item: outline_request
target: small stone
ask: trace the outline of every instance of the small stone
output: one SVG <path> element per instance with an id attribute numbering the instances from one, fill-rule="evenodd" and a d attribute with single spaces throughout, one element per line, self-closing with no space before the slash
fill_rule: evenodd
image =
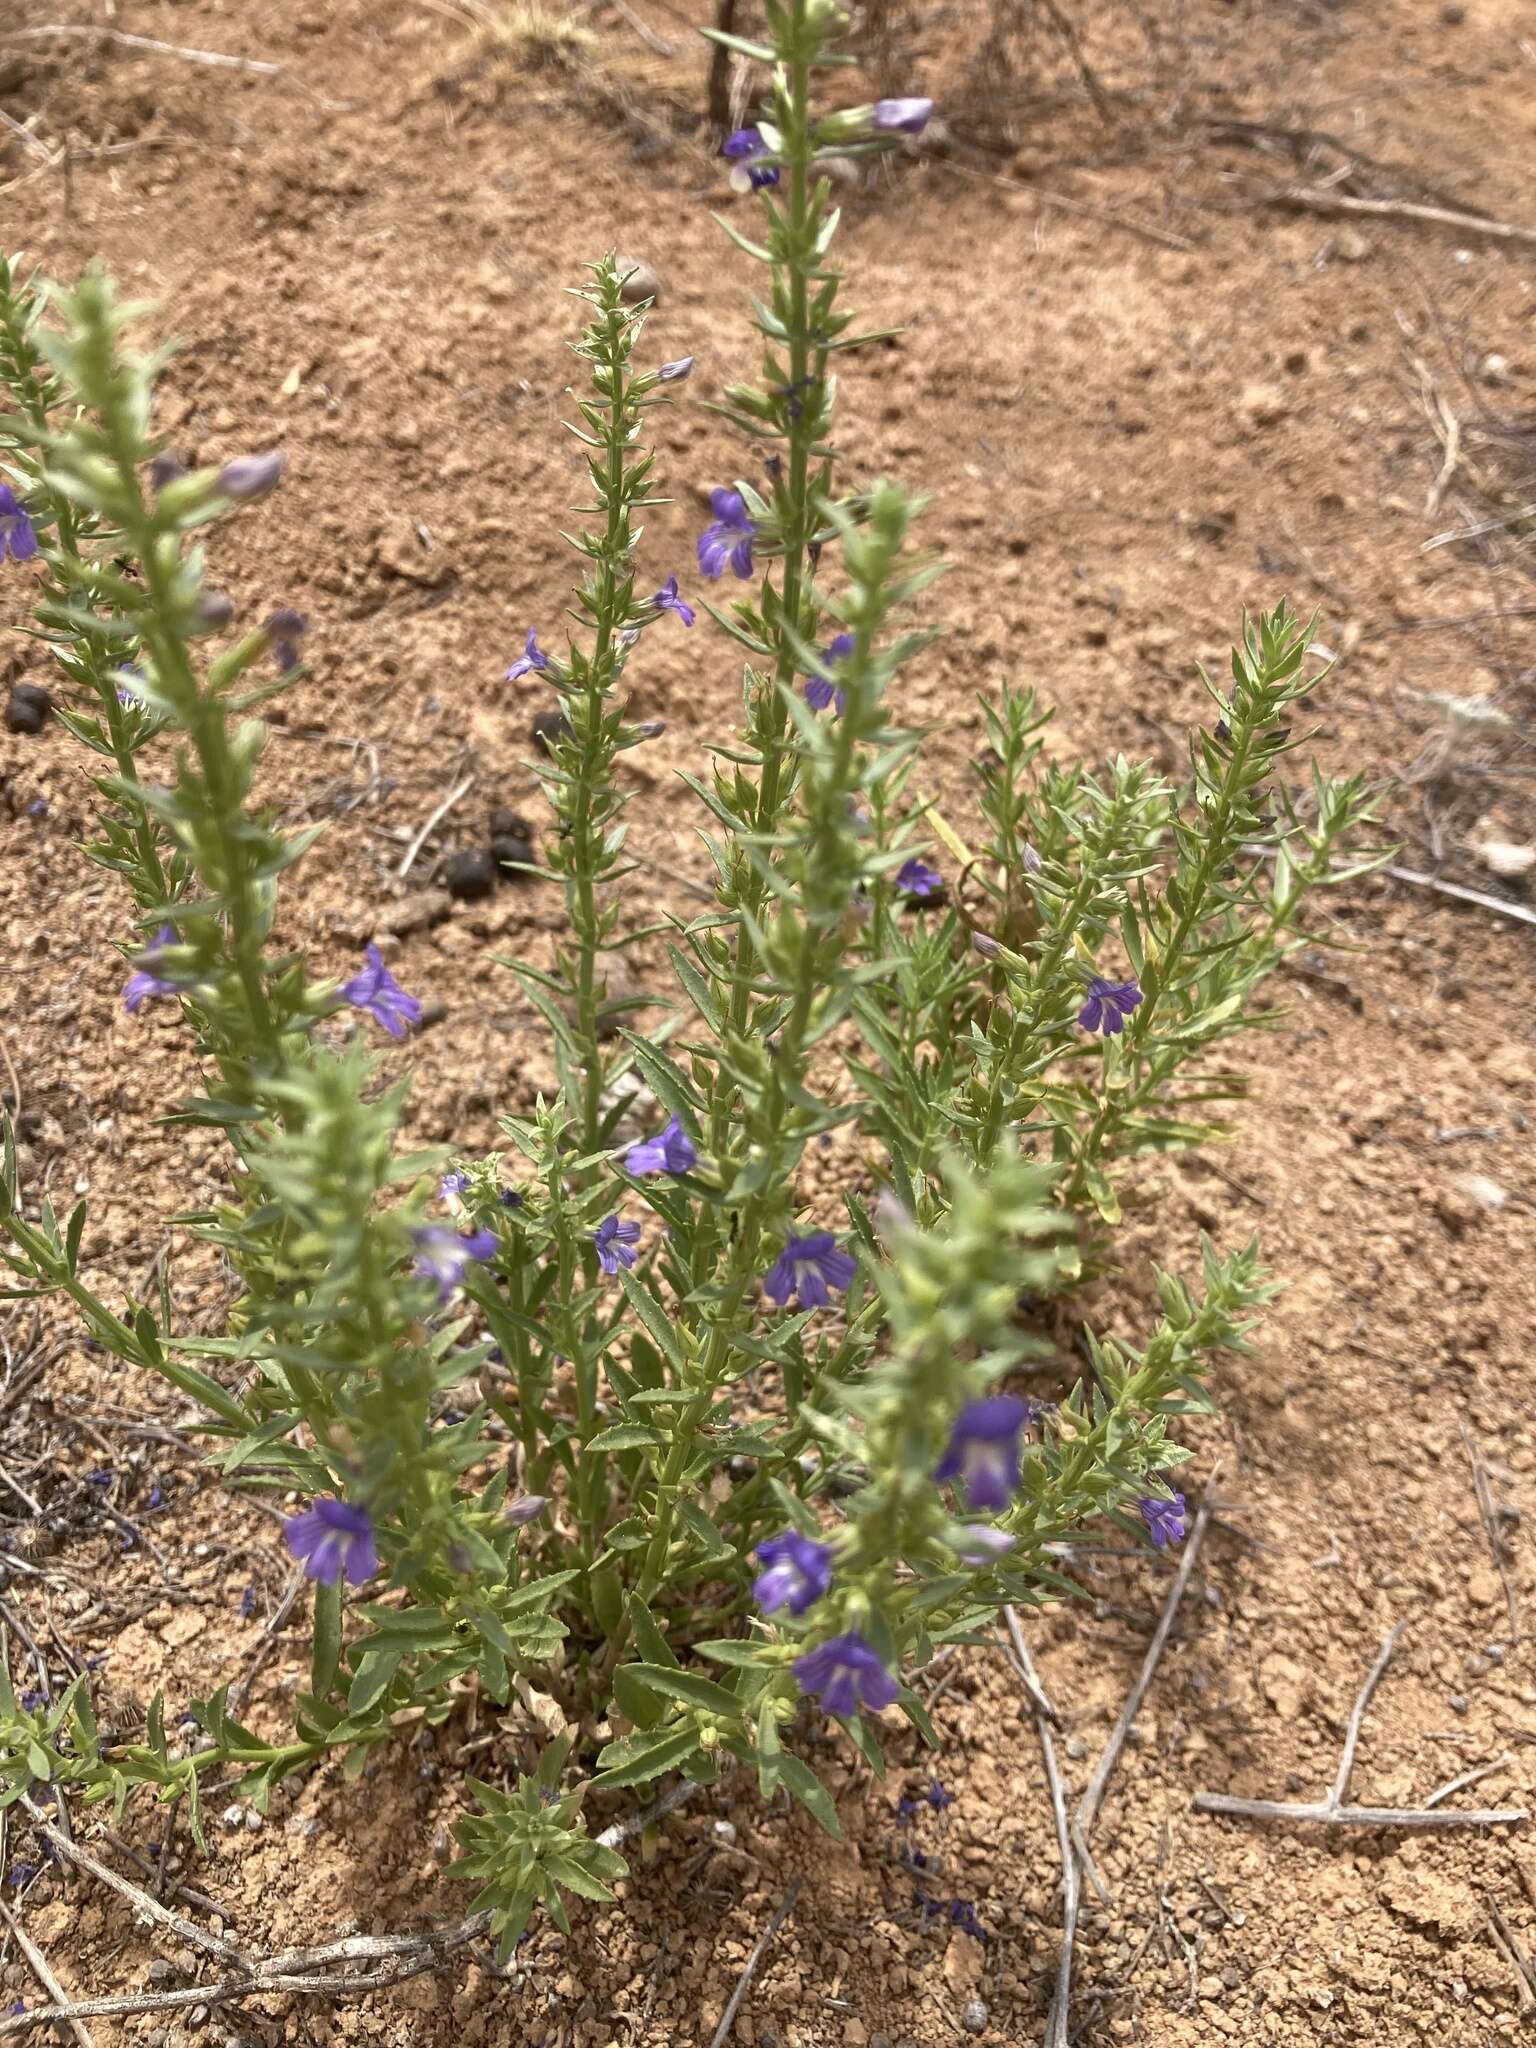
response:
<path id="1" fill-rule="evenodd" d="M 146 1974 L 146 1982 L 152 1986 L 162 1985 L 174 1981 L 178 1973 L 174 1965 L 164 1958 L 156 1958 L 149 1964 Z"/>
<path id="2" fill-rule="evenodd" d="M 554 742 L 569 740 L 573 736 L 571 726 L 564 714 L 556 710 L 546 710 L 537 714 L 531 724 L 530 733 L 531 741 L 547 754 L 552 752 Z"/>
<path id="3" fill-rule="evenodd" d="M 431 1851 L 434 1861 L 441 1865 L 446 1865 L 452 1860 L 454 1844 L 446 1829 L 439 1826 L 434 1833 L 431 1844 Z"/>
<path id="4" fill-rule="evenodd" d="M 224 1809 L 220 1817 L 221 1825 L 230 1830 L 238 1830 L 243 1828 L 245 1823 L 245 1809 L 238 1803 L 234 1803 Z"/>
<path id="5" fill-rule="evenodd" d="M 247 1831 L 251 1833 L 258 1833 L 264 1828 L 264 1816 L 253 1807 L 246 1810 L 244 1822 Z"/>
<path id="6" fill-rule="evenodd" d="M 1496 386 L 1507 385 L 1510 381 L 1510 365 L 1508 359 L 1499 353 L 1488 353 L 1482 360 L 1479 366 L 1479 376 L 1484 383 Z"/>
<path id="7" fill-rule="evenodd" d="M 966 2002 L 961 2011 L 960 2024 L 965 2031 L 973 2035 L 979 2035 L 984 2032 L 989 2022 L 990 2016 L 989 2007 L 980 1997 L 973 1997 Z"/>
<path id="8" fill-rule="evenodd" d="M 1356 264 L 1366 261 L 1373 252 L 1373 243 L 1357 229 L 1346 227 L 1335 236 L 1333 242 L 1333 254 L 1345 263 Z"/>
<path id="9" fill-rule="evenodd" d="M 46 724 L 52 708 L 51 694 L 43 686 L 22 682 L 14 686 L 5 710 L 5 725 L 10 732 L 32 736 L 40 733 Z"/>
<path id="10" fill-rule="evenodd" d="M 636 304 L 645 301 L 660 302 L 662 287 L 658 274 L 651 265 L 638 258 L 617 258 L 616 267 L 620 280 L 620 296 L 626 304 Z"/>
<path id="11" fill-rule="evenodd" d="M 495 889 L 499 874 L 496 862 L 489 849 L 473 848 L 459 851 L 450 856 L 443 868 L 443 882 L 450 896 L 460 901 L 478 901 L 490 896 Z"/>
<path id="12" fill-rule="evenodd" d="M 1287 416 L 1290 408 L 1288 397 L 1282 388 L 1274 383 L 1254 382 L 1244 387 L 1239 402 L 1241 411 L 1251 424 L 1260 428 L 1267 428 L 1277 424 Z"/>
<path id="13" fill-rule="evenodd" d="M 834 153 L 816 157 L 813 167 L 816 174 L 825 177 L 834 185 L 850 190 L 857 190 L 864 182 L 864 170 L 858 159 Z"/>
<path id="14" fill-rule="evenodd" d="M 500 877 L 505 880 L 524 881 L 531 879 L 523 870 L 526 866 L 534 864 L 537 859 L 536 849 L 527 838 L 508 834 L 498 834 L 490 840 L 489 851 Z"/>
<path id="15" fill-rule="evenodd" d="M 1470 1702 L 1466 1695 L 1458 1693 L 1453 1693 L 1448 1696 L 1448 1703 L 1452 1710 L 1459 1715 L 1465 1715 L 1469 1710 Z"/>
<path id="16" fill-rule="evenodd" d="M 1449 4 L 1442 6 L 1440 16 L 1442 24 L 1452 27 L 1460 26 L 1465 22 L 1466 12 L 1464 5 L 1458 4 L 1458 0 L 1449 0 Z"/>
<path id="17" fill-rule="evenodd" d="M 453 579 L 455 573 L 451 560 L 440 547 L 429 546 L 417 524 L 404 518 L 381 531 L 375 542 L 375 554 L 380 567 L 393 576 L 430 588 L 439 587 Z"/>
<path id="18" fill-rule="evenodd" d="M 711 1833 L 715 1842 L 724 1847 L 735 1847 L 737 1840 L 737 1831 L 733 1823 L 727 1819 L 721 1818 L 712 1822 Z"/>
<path id="19" fill-rule="evenodd" d="M 445 889 L 433 888 L 415 892 L 381 912 L 374 928 L 379 935 L 403 936 L 439 923 L 451 913 L 451 900 Z"/>

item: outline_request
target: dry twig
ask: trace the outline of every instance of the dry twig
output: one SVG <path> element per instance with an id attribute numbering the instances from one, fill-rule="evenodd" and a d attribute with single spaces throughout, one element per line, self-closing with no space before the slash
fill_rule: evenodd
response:
<path id="1" fill-rule="evenodd" d="M 1494 1503 L 1485 1465 L 1474 1444 L 1465 1422 L 1460 1423 L 1460 1433 L 1472 1475 L 1480 1520 L 1505 1594 L 1512 1646 L 1520 1643 L 1522 1630 L 1517 1597 L 1509 1566 L 1508 1549 L 1499 1525 L 1500 1518 Z"/>
<path id="2" fill-rule="evenodd" d="M 1081 1874 L 1066 1806 L 1065 1790 L 1057 1761 L 1051 1722 L 1060 1720 L 1043 1688 L 1013 1609 L 1005 1608 L 1021 1681 L 1032 1706 L 1054 1818 L 1062 1868 L 1063 1928 L 1056 1982 L 1044 2048 L 1067 2048 L 1073 1954 L 1081 1897 Z"/>
<path id="3" fill-rule="evenodd" d="M 4 32 L 0 42 L 83 38 L 149 54 L 168 56 L 210 68 L 232 69 L 263 76 L 288 78 L 320 106 L 332 111 L 341 110 L 351 103 L 330 101 L 308 84 L 301 76 L 280 63 L 177 45 L 102 25 L 72 23 L 42 25 Z"/>
<path id="4" fill-rule="evenodd" d="M 757 1970 L 775 1935 L 792 1909 L 801 1889 L 801 1880 L 797 1877 L 791 1883 L 783 1899 L 771 1918 L 750 1954 L 710 2043 L 710 2048 L 723 2048 L 729 2037 L 741 2004 Z"/>
<path id="5" fill-rule="evenodd" d="M 1156 1670 L 1200 1552 L 1215 1505 L 1214 1485 L 1217 1474 L 1213 1471 L 1185 1545 L 1184 1552 L 1144 1661 L 1077 1809 L 1074 1825 L 1082 1845 L 1089 1839 L 1105 1789 Z"/>
<path id="6" fill-rule="evenodd" d="M 473 785 L 475 777 L 473 771 L 458 783 L 429 815 L 412 839 L 396 872 L 397 879 L 403 880 L 408 874 L 428 837 L 435 828 L 451 811 Z"/>
<path id="7" fill-rule="evenodd" d="M 1201 1792 L 1193 1797 L 1195 1811 L 1239 1817 L 1349 1826 L 1390 1827 L 1431 1830 L 1451 1827 L 1522 1823 L 1529 1817 L 1525 1809 L 1443 1811 L 1429 1805 L 1408 1809 L 1350 1805 L 1345 1800 L 1365 1712 L 1377 1686 L 1388 1666 L 1407 1623 L 1401 1621 L 1388 1633 L 1351 1710 L 1335 1781 L 1324 1799 L 1312 1802 L 1286 1802 L 1241 1798 Z"/>
<path id="8" fill-rule="evenodd" d="M 1403 200 L 1370 198 L 1307 187 L 1289 187 L 1266 195 L 1269 204 L 1325 214 L 1347 214 L 1412 220 L 1504 240 L 1536 244 L 1536 229 L 1507 224 L 1485 216 Z"/>
<path id="9" fill-rule="evenodd" d="M 9 1908 L 0 1903 L 0 1913 L 10 1933 L 40 1982 L 58 2007 L 63 2008 L 69 2003 L 62 1987 L 43 1953 L 30 1938 Z M 67 2022 L 79 2048 L 95 2048 L 93 2037 L 80 2018 L 71 2016 Z"/>

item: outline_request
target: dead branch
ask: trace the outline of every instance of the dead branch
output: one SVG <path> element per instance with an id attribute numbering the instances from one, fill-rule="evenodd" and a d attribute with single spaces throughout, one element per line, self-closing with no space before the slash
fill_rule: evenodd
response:
<path id="1" fill-rule="evenodd" d="M 1076 1811 L 1075 1828 L 1085 1844 L 1089 1839 L 1105 1789 L 1156 1670 L 1201 1549 L 1215 1504 L 1213 1471 L 1186 1544 L 1180 1566 L 1167 1595 L 1159 1622 L 1138 1675 Z"/>
<path id="2" fill-rule="evenodd" d="M 1536 229 L 1505 223 L 1483 216 L 1406 200 L 1369 198 L 1313 188 L 1291 186 L 1264 195 L 1267 203 L 1282 208 L 1326 214 L 1340 214 L 1411 220 L 1502 240 L 1536 244 Z"/>
<path id="3" fill-rule="evenodd" d="M 43 1953 L 29 1937 L 15 1915 L 8 1907 L 0 1903 L 0 1914 L 20 1950 L 40 1982 L 59 2008 L 66 2008 L 68 2001 L 62 1987 Z M 67 2022 L 79 2048 L 95 2048 L 93 2037 L 80 2018 L 71 2016 Z"/>
<path id="4" fill-rule="evenodd" d="M 801 1879 L 795 1878 L 750 1953 L 710 2044 L 710 2048 L 724 2048 L 745 1995 L 767 1950 L 779 1928 L 792 1910 L 801 1889 Z"/>
<path id="5" fill-rule="evenodd" d="M 280 63 L 177 45 L 103 25 L 71 24 L 50 24 L 9 31 L 0 36 L 0 42 L 14 43 L 33 40 L 84 39 L 149 54 L 167 56 L 206 67 L 238 70 L 256 75 L 288 78 L 320 106 L 332 111 L 342 110 L 351 103 L 330 101 L 318 92 L 301 77 Z"/>
<path id="6" fill-rule="evenodd" d="M 1017 1671 L 1032 1706 L 1056 1828 L 1062 1870 L 1063 1928 L 1056 1982 L 1044 2048 L 1068 2048 L 1068 2025 L 1073 1957 L 1081 1897 L 1081 1876 L 1066 1806 L 1065 1790 L 1057 1761 L 1051 1722 L 1060 1720 L 1043 1689 L 1025 1638 L 1012 1608 L 1004 1608 L 1018 1661 Z"/>
<path id="7" fill-rule="evenodd" d="M 1471 1471 L 1479 1514 L 1485 1536 L 1504 1590 L 1513 1646 L 1521 1641 L 1521 1622 L 1516 1591 L 1510 1571 L 1508 1549 L 1499 1526 L 1499 1518 L 1488 1481 L 1487 1469 L 1463 1420 L 1460 1425 L 1460 1434 Z"/>
<path id="8" fill-rule="evenodd" d="M 1312 1802 L 1288 1802 L 1241 1798 L 1201 1792 L 1192 1801 L 1195 1811 L 1236 1817 L 1334 1825 L 1432 1830 L 1462 1826 L 1517 1825 L 1529 1818 L 1525 1809 L 1444 1811 L 1430 1805 L 1409 1809 L 1348 1805 L 1345 1800 L 1364 1716 L 1374 1691 L 1389 1664 L 1407 1623 L 1398 1623 L 1387 1635 L 1353 1705 L 1334 1782 L 1325 1798 Z"/>

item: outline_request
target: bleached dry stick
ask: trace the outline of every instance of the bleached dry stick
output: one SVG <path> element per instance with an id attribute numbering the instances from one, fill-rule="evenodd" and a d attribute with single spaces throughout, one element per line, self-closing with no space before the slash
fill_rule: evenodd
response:
<path id="1" fill-rule="evenodd" d="M 1213 1471 L 1185 1546 L 1178 1570 L 1165 1601 L 1163 1611 L 1140 1671 L 1076 1811 L 1075 1827 L 1084 1845 L 1089 1839 L 1105 1789 L 1156 1670 L 1201 1549 L 1215 1504 L 1214 1487 L 1217 1474 Z"/>
<path id="2" fill-rule="evenodd" d="M 15 1915 L 1 1903 L 0 1913 L 11 1935 L 42 1985 L 59 2007 L 65 2007 L 68 2002 L 62 1987 L 43 1953 L 29 1937 Z M 93 2037 L 80 2018 L 72 2016 L 67 2022 L 79 2048 L 95 2048 Z"/>
<path id="3" fill-rule="evenodd" d="M 784 1897 L 750 1953 L 710 2044 L 710 2048 L 724 2048 L 745 1995 L 772 1940 L 792 1909 L 801 1889 L 801 1880 L 797 1877 L 791 1883 Z"/>
<path id="4" fill-rule="evenodd" d="M 1444 226 L 1497 239 L 1536 243 L 1536 229 L 1504 223 L 1489 217 L 1399 200 L 1362 198 L 1335 192 L 1299 187 L 1290 187 L 1266 196 L 1271 204 L 1315 212 L 1405 219 Z"/>
<path id="5" fill-rule="evenodd" d="M 1054 1818 L 1063 1875 L 1063 1934 L 1045 2048 L 1068 2048 L 1068 2027 L 1073 1956 L 1081 1896 L 1081 1879 L 1052 1732 L 1052 1722 L 1059 1719 L 1040 1682 L 1029 1648 L 1012 1608 L 1004 1608 L 1018 1661 L 1018 1675 L 1032 1706 Z"/>
<path id="6" fill-rule="evenodd" d="M 1345 1800 L 1363 1719 L 1371 1698 L 1392 1657 L 1406 1624 L 1398 1623 L 1389 1633 L 1354 1703 L 1335 1780 L 1326 1797 L 1315 1802 L 1287 1802 L 1241 1798 L 1201 1792 L 1192 1801 L 1195 1811 L 1236 1817 L 1334 1825 L 1431 1830 L 1470 1826 L 1519 1825 L 1529 1817 L 1526 1809 L 1444 1810 L 1429 1805 L 1408 1809 L 1348 1805 Z"/>

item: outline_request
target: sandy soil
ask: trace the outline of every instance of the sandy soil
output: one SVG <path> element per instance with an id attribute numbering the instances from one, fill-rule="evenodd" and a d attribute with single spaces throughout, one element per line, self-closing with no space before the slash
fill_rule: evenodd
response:
<path id="1" fill-rule="evenodd" d="M 939 95 L 948 124 L 931 151 L 846 196 L 852 298 L 902 337 L 845 376 L 843 438 L 854 479 L 892 470 L 934 491 L 929 534 L 956 564 L 933 598 L 945 634 L 907 695 L 910 717 L 935 724 L 933 780 L 962 812 L 980 690 L 1027 677 L 1056 705 L 1063 753 L 1153 752 L 1170 770 L 1245 605 L 1315 604 L 1340 667 L 1319 702 L 1318 755 L 1379 779 L 1405 864 L 1513 903 L 1487 844 L 1531 844 L 1532 555 L 1507 521 L 1536 462 L 1536 246 L 1404 217 L 1321 214 L 1267 203 L 1284 184 L 1531 221 L 1536 40 L 1519 0 L 1191 3 L 1159 26 L 1118 5 L 1072 8 L 1092 82 L 1049 21 L 982 56 L 983 10 L 969 0 L 890 27 L 875 75 Z M 332 820 L 284 915 L 328 971 L 379 932 L 436 1019 L 414 1048 L 413 1132 L 477 1146 L 551 1075 L 539 1027 L 495 953 L 544 956 L 560 907 L 537 883 L 437 918 L 417 898 L 498 803 L 537 814 L 526 736 L 537 698 L 500 680 L 528 625 L 556 632 L 571 566 L 555 535 L 579 482 L 563 416 L 577 266 L 608 245 L 653 263 L 663 286 L 647 345 L 701 365 L 660 439 L 676 503 L 655 517 L 646 559 L 688 575 L 702 492 L 739 463 L 699 400 L 749 360 L 744 271 L 707 216 L 731 200 L 709 155 L 695 2 L 595 10 L 574 70 L 478 51 L 452 12 L 412 0 L 128 0 L 54 10 L 21 0 L 20 27 L 73 19 L 283 66 L 275 77 L 82 38 L 0 41 L 0 153 L 3 232 L 64 277 L 98 253 L 182 340 L 165 419 L 185 460 L 283 443 L 293 461 L 282 493 L 215 542 L 217 575 L 247 617 L 290 603 L 311 614 L 313 675 L 278 716 L 268 784 L 292 817 Z M 1364 1726 L 1353 1796 L 1410 1805 L 1465 1771 L 1490 1770 L 1446 1804 L 1523 1805 L 1536 1796 L 1536 1666 L 1519 1627 L 1536 1585 L 1520 1515 L 1536 1509 L 1529 1120 L 1536 1107 L 1529 925 L 1385 879 L 1332 906 L 1353 955 L 1304 959 L 1287 976 L 1288 1028 L 1251 1054 L 1254 1099 L 1237 1147 L 1139 1177 L 1118 1277 L 1085 1305 L 1097 1326 L 1134 1338 L 1148 1319 L 1153 1261 L 1192 1270 L 1202 1230 L 1226 1244 L 1255 1230 L 1288 1286 L 1252 1356 L 1224 1364 L 1200 1461 L 1222 1504 L 1092 1838 L 1105 1895 L 1086 1894 L 1072 2024 L 1083 2047 L 1418 2040 L 1469 2048 L 1517 2036 L 1536 2003 L 1501 1935 L 1536 1954 L 1536 1856 L 1527 1831 L 1282 1829 L 1192 1812 L 1195 1791 L 1308 1799 L 1330 1782 L 1352 1700 L 1389 1627 L 1405 1630 Z M 97 2043 L 614 2044 L 708 2043 L 750 1949 L 795 1877 L 803 1887 L 745 2002 L 732 2039 L 759 2048 L 1039 2040 L 1059 1949 L 1058 1863 L 1032 1715 L 1001 1656 L 974 1652 L 933 1671 L 937 1764 L 912 1749 L 883 1785 L 834 1742 L 824 1757 L 848 1839 L 726 1791 L 675 1815 L 615 1909 L 533 1937 L 505 1982 L 476 1962 L 369 2000 L 91 2022 Z M 276 1730 L 302 1668 L 303 1628 L 270 1628 L 287 1574 L 272 1511 L 210 1483 L 162 1389 L 103 1374 L 59 1314 L 4 1319 L 3 1584 L 13 1669 L 39 1652 L 55 1681 L 88 1656 L 115 1724 L 255 1670 L 250 1716 Z M 94 1195 L 85 1267 L 111 1295 L 143 1287 L 218 1162 L 151 1123 L 191 1079 L 174 1019 L 120 1011 L 122 900 L 75 852 L 88 815 L 81 759 L 61 728 L 0 739 L 0 1036 L 32 1183 Z M 467 1726 L 381 1757 L 355 1789 L 326 1772 L 169 1862 L 261 1954 L 353 1924 L 375 1932 L 455 1918 L 464 1898 L 439 1871 Z M 730 729 L 737 663 L 703 632 L 648 640 L 637 706 L 669 727 L 635 762 L 638 922 L 704 878 L 674 774 Z M 1107 1550 L 1076 1562 L 1088 1599 L 1028 1623 L 1079 1792 L 1148 1646 L 1170 1567 Z M 2 1895 L 74 1994 L 176 1986 L 187 1963 L 99 1889 L 50 1872 Z M 173 1278 L 186 1325 L 217 1324 L 219 1275 L 177 1243 Z M 476 780 L 402 883 L 395 874 L 418 825 L 470 770 Z M 0 681 L 44 677 L 26 639 L 5 636 Z M 41 1996 L 29 1966 L 6 1945 L 5 2000 Z M 954 1804 L 899 1819 L 936 1770 Z M 126 1839 L 157 1854 L 156 1817 L 133 1812 Z M 0 620 L 21 621 L 25 582 L 9 577 Z"/>

